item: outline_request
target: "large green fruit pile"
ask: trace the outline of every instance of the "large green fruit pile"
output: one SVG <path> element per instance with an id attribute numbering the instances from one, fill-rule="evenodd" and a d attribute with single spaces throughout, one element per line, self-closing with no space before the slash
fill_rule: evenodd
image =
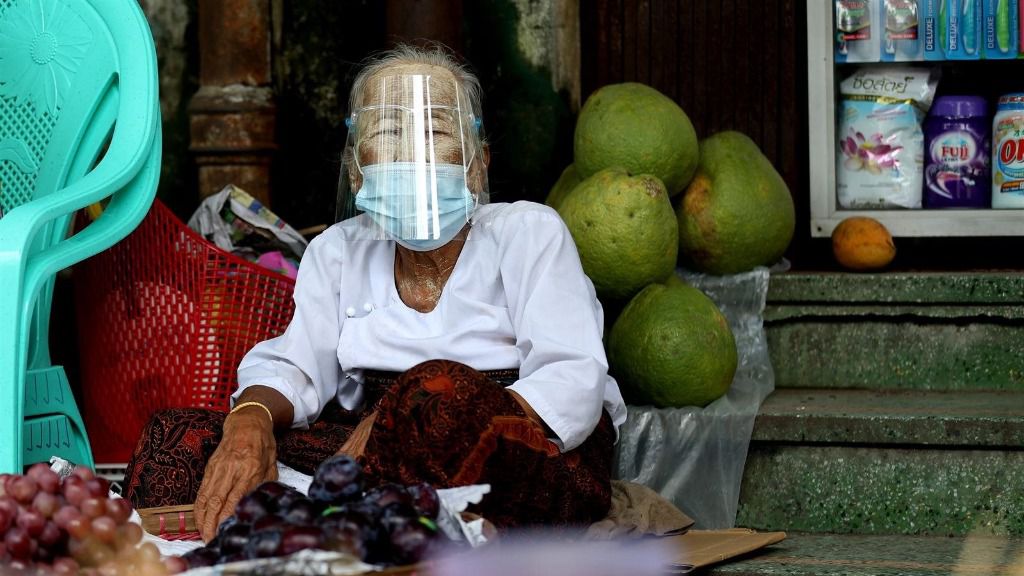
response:
<path id="1" fill-rule="evenodd" d="M 578 249 L 584 270 L 594 284 L 596 292 L 603 301 L 624 302 L 650 283 L 662 280 L 671 275 L 675 269 L 678 246 L 678 228 L 671 203 L 661 181 L 650 175 L 631 176 L 622 168 L 607 168 L 584 180 L 562 202 L 558 210 L 571 233 Z"/>
<path id="2" fill-rule="evenodd" d="M 580 112 L 574 136 L 574 162 L 562 173 L 545 202 L 558 210 L 574 238 L 583 265 L 609 315 L 623 310 L 612 326 L 607 341 L 610 367 L 628 401 L 662 406 L 704 406 L 727 391 L 738 363 L 735 343 L 724 318 L 710 299 L 672 276 L 678 259 L 686 268 L 717 275 L 735 274 L 778 261 L 794 234 L 794 208 L 787 186 L 753 141 L 738 132 L 722 132 L 699 142 L 688 116 L 675 102 L 651 87 L 635 83 L 608 85 L 590 95 Z"/>
<path id="3" fill-rule="evenodd" d="M 689 118 L 675 102 L 653 88 L 639 83 L 623 83 L 605 86 L 592 94 L 582 108 L 575 128 L 574 151 L 576 168 L 581 177 L 586 177 L 608 167 L 619 166 L 634 174 L 650 174 L 662 180 L 670 195 L 674 196 L 683 190 L 695 172 L 698 155 L 697 135 Z"/>

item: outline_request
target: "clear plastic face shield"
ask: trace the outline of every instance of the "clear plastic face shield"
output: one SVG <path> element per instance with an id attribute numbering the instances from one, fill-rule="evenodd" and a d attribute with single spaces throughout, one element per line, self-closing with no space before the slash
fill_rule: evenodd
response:
<path id="1" fill-rule="evenodd" d="M 394 240 L 403 246 L 418 251 L 431 250 L 444 245 L 460 235 L 477 207 L 488 200 L 485 153 L 483 147 L 478 111 L 472 110 L 466 94 L 451 75 L 442 69 L 436 74 L 374 75 L 367 79 L 360 104 L 347 119 L 348 134 L 339 186 L 339 220 L 365 214 L 359 224 L 366 227 L 366 238 Z"/>

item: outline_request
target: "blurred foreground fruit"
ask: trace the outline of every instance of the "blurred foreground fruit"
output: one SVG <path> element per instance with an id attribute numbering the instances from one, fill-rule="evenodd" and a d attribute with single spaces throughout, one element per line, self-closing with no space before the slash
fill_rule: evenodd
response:
<path id="1" fill-rule="evenodd" d="M 730 388 L 737 365 L 737 351 L 735 341 L 727 320 L 711 299 L 695 288 L 674 279 L 662 284 L 651 284 L 630 301 L 613 325 L 608 342 L 608 355 L 611 371 L 620 384 L 624 396 L 629 403 L 663 407 L 704 406 L 723 395 Z"/>
<path id="2" fill-rule="evenodd" d="M 838 263 L 848 269 L 860 271 L 883 268 L 895 258 L 896 250 L 892 237 L 886 228 L 875 219 L 864 217 L 852 217 L 844 220 L 834 229 L 831 237 L 833 253 Z"/>
<path id="3" fill-rule="evenodd" d="M 31 466 L 25 475 L 0 475 L 0 573 L 7 569 L 37 574 L 128 574 L 143 576 L 164 574 L 177 566 L 177 559 L 162 561 L 159 552 L 152 543 L 140 544 L 143 534 L 141 526 L 129 521 L 133 509 L 127 500 L 110 496 L 108 482 L 87 468 L 78 467 L 63 482 L 44 462 Z"/>
<path id="4" fill-rule="evenodd" d="M 388 483 L 377 486 L 364 493 L 364 477 L 359 463 L 347 456 L 335 456 L 325 461 L 317 468 L 307 496 L 278 482 L 264 482 L 240 500 L 233 515 L 219 527 L 217 536 L 203 547 L 185 554 L 182 559 L 191 569 L 243 560 L 286 556 L 305 549 L 317 549 L 348 553 L 368 563 L 387 565 L 416 563 L 435 547 L 440 536 L 434 522 L 440 509 L 437 491 L 427 483 L 408 487 Z"/>

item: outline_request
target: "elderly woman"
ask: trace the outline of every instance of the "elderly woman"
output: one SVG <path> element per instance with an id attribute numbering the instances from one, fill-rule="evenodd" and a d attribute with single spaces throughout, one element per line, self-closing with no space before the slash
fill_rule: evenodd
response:
<path id="1" fill-rule="evenodd" d="M 480 88 L 477 80 L 444 51 L 399 47 L 366 66 L 353 83 L 340 193 L 354 213 L 312 240 L 302 260 L 295 289 L 296 312 L 285 334 L 257 345 L 242 359 L 233 408 L 226 417 L 205 411 L 179 410 L 158 414 L 146 429 L 128 471 L 129 494 L 137 506 L 195 501 L 197 522 L 204 539 L 210 539 L 244 493 L 277 474 L 276 460 L 308 472 L 334 452 L 358 457 L 371 479 L 409 484 L 424 481 L 442 487 L 488 482 L 493 488 L 478 510 L 499 527 L 588 524 L 606 515 L 609 506 L 612 447 L 626 412 L 616 382 L 608 374 L 602 343 L 603 314 L 567 229 L 552 209 L 529 202 L 489 204 L 486 171 L 489 160 L 480 122 Z"/>

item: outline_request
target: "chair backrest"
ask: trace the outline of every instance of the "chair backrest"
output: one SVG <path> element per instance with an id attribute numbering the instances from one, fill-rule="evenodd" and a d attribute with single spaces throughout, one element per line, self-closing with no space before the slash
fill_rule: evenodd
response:
<path id="1" fill-rule="evenodd" d="M 161 153 L 157 63 L 152 34 L 137 0 L 0 0 L 0 211 L 0 359 L 0 396 L 22 393 L 25 367 L 49 363 L 46 339 L 54 273 L 113 245 L 138 225 L 155 197 Z M 68 234 L 72 216 L 82 208 L 106 200 L 104 215 L 73 235 Z M 14 420 L 21 422 L 21 411 L 16 398 Z M 5 430 L 0 428 L 0 445 L 7 441 Z M 0 407 L 8 406 L 0 397 Z"/>
<path id="2" fill-rule="evenodd" d="M 0 209 L 5 215 L 22 205 L 61 191 L 91 170 L 102 154 L 110 164 L 132 165 L 128 170 L 137 171 L 145 157 L 129 160 L 134 151 L 151 149 L 158 111 L 153 111 L 157 92 L 154 51 L 149 28 L 136 2 L 115 0 L 0 0 Z M 48 283 L 35 311 L 36 335 L 30 355 L 32 365 L 46 364 L 49 360 L 45 340 L 52 283 Z M 45 222 L 32 240 L 29 250 L 34 253 L 61 241 L 66 236 L 73 209 Z M 121 135 L 117 144 L 110 140 L 119 122 Z"/>
<path id="3" fill-rule="evenodd" d="M 0 206 L 5 214 L 23 204 L 53 193 L 91 170 L 107 146 L 118 118 L 136 121 L 154 117 L 152 109 L 157 86 L 145 86 L 154 80 L 148 72 L 154 52 L 148 27 L 140 10 L 126 10 L 132 3 L 121 0 L 0 0 L 0 187 Z M 124 153 L 126 145 L 149 150 L 153 127 L 125 127 L 127 137 L 113 154 Z"/>

